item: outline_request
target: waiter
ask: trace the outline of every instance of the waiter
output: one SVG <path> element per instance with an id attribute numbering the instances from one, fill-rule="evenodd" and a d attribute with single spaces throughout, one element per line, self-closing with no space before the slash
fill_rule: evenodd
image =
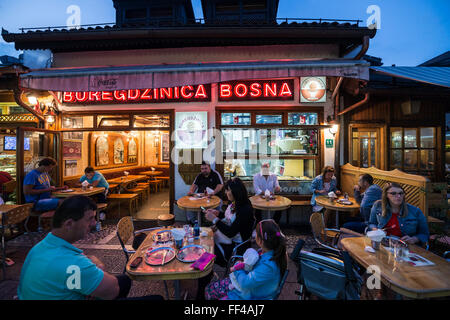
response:
<path id="1" fill-rule="evenodd" d="M 253 181 L 255 195 L 265 195 L 265 191 L 268 190 L 272 196 L 274 194 L 277 192 L 280 192 L 281 190 L 277 177 L 277 175 L 270 172 L 270 163 L 263 163 L 261 166 L 261 172 L 255 175 Z M 282 211 L 276 211 L 273 218 L 278 225 L 280 220 L 281 216 Z M 261 210 L 255 210 L 255 217 L 258 222 L 261 221 Z"/>
<path id="2" fill-rule="evenodd" d="M 196 177 L 187 194 L 189 197 L 195 193 L 205 193 L 207 188 L 213 189 L 213 193 L 210 195 L 217 195 L 221 193 L 224 184 L 221 175 L 216 171 L 211 169 L 210 164 L 202 160 L 201 169 L 201 173 Z M 195 218 L 197 216 L 195 212 L 187 212 L 187 217 L 190 223 L 193 223 Z"/>

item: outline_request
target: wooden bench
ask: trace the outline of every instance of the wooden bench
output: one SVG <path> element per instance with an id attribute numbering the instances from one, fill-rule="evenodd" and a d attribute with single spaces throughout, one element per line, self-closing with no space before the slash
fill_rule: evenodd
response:
<path id="1" fill-rule="evenodd" d="M 371 175 L 374 179 L 374 184 L 376 184 L 383 188 L 390 182 L 395 182 L 401 185 L 407 194 L 405 200 L 410 204 L 420 208 L 420 209 L 426 217 L 429 223 L 442 223 L 444 222 L 430 216 L 429 214 L 430 205 L 433 199 L 447 196 L 443 192 L 437 193 L 433 190 L 440 184 L 432 183 L 426 178 L 422 176 L 405 173 L 397 169 L 390 171 L 384 171 L 373 167 L 371 168 L 363 168 L 355 167 L 348 163 L 342 166 L 341 165 L 340 180 L 341 191 L 353 195 L 353 188 L 357 183 L 360 175 L 366 173 Z"/>
<path id="2" fill-rule="evenodd" d="M 163 186 L 163 187 L 167 187 L 169 185 L 170 177 L 166 176 L 159 176 L 158 179 L 161 180 L 162 180 Z"/>
<path id="3" fill-rule="evenodd" d="M 130 189 L 127 189 L 126 192 L 128 192 L 138 194 L 139 200 L 142 207 L 147 200 L 148 196 L 148 187 L 139 187 L 138 185 L 138 187 Z"/>
<path id="4" fill-rule="evenodd" d="M 156 180 L 152 180 L 148 181 L 150 187 L 150 191 L 152 187 L 154 188 L 155 192 L 158 192 L 158 187 L 160 187 L 162 182 L 163 181 L 158 179 Z"/>
<path id="5" fill-rule="evenodd" d="M 130 217 L 137 209 L 138 194 L 130 193 L 125 193 L 123 194 L 111 194 L 107 196 L 108 200 L 112 200 L 112 202 L 118 202 L 120 206 L 121 201 L 122 202 L 126 202 L 128 205 L 128 209 Z M 119 218 L 120 216 L 120 208 L 119 210 Z"/>

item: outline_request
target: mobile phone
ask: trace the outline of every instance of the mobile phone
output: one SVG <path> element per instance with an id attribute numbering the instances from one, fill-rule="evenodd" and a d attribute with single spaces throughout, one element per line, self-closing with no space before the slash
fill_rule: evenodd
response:
<path id="1" fill-rule="evenodd" d="M 134 259 L 130 265 L 131 268 L 137 268 L 141 263 L 143 259 L 142 257 L 138 257 Z"/>

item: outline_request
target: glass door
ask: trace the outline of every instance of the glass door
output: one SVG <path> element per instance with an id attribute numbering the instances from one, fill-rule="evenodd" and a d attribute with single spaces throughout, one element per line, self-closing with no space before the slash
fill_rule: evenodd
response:
<path id="1" fill-rule="evenodd" d="M 351 157 L 351 161 L 352 165 L 359 167 L 368 168 L 372 166 L 379 167 L 378 154 L 379 156 L 378 139 L 378 129 L 362 128 L 353 128 L 352 131 Z"/>

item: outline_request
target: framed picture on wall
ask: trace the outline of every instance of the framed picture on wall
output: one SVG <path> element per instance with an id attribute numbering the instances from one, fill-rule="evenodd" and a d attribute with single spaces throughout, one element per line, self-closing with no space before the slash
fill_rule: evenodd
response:
<path id="1" fill-rule="evenodd" d="M 160 142 L 160 154 L 159 163 L 168 163 L 170 160 L 170 137 L 168 132 L 163 132 L 160 136 L 161 141 Z"/>
<path id="2" fill-rule="evenodd" d="M 77 173 L 77 160 L 65 160 L 65 176 L 75 176 Z"/>
<path id="3" fill-rule="evenodd" d="M 131 139 L 128 144 L 128 163 L 136 163 L 137 161 L 137 145 L 134 139 Z"/>

